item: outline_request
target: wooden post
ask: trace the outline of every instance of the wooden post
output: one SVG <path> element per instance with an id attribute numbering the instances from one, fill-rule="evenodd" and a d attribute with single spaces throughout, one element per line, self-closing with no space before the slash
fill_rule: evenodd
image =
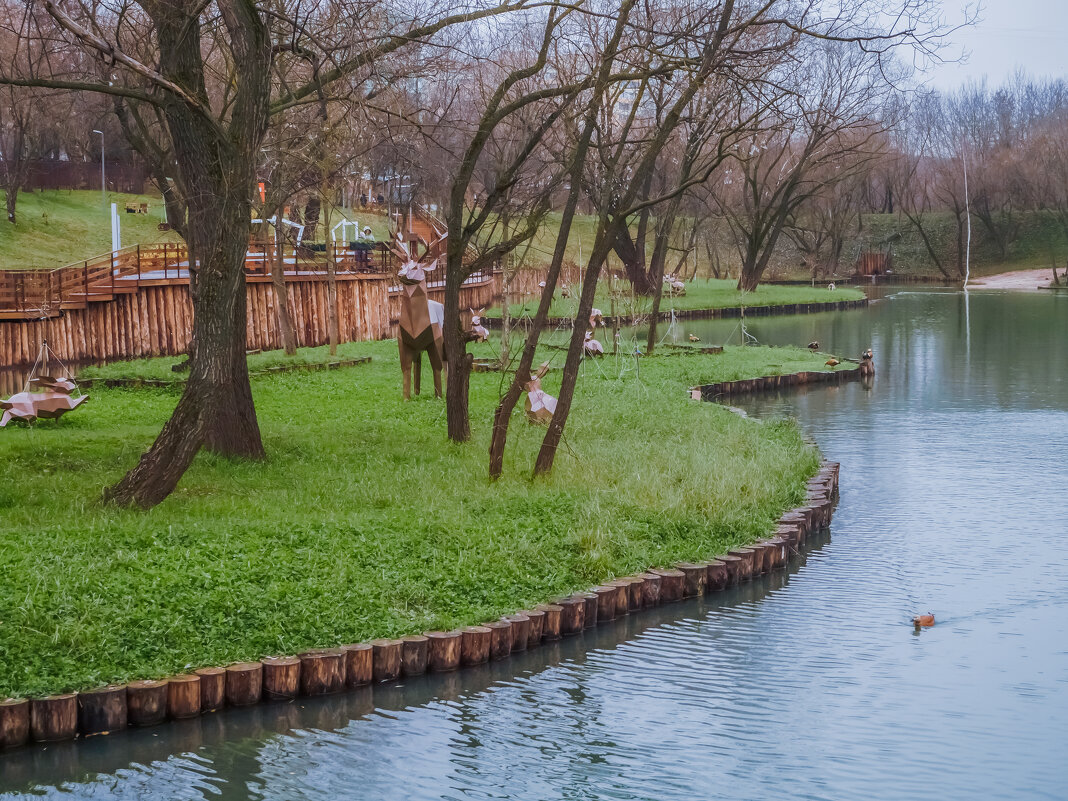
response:
<path id="1" fill-rule="evenodd" d="M 258 662 L 237 663 L 226 668 L 226 702 L 232 706 L 246 706 L 258 703 L 262 695 L 262 664 Z"/>
<path id="2" fill-rule="evenodd" d="M 429 640 L 426 636 L 418 635 L 411 635 L 401 638 L 401 673 L 405 676 L 421 675 L 426 672 L 428 664 L 428 657 Z"/>
<path id="3" fill-rule="evenodd" d="M 724 564 L 727 572 L 728 580 L 728 586 L 737 584 L 743 580 L 744 562 L 740 557 L 729 555 L 722 555 L 717 557 L 717 561 Z"/>
<path id="4" fill-rule="evenodd" d="M 741 565 L 740 580 L 747 580 L 753 576 L 754 568 L 754 560 L 755 556 L 754 551 L 750 548 L 737 548 L 729 551 L 729 555 L 738 557 L 741 561 Z"/>
<path id="5" fill-rule="evenodd" d="M 129 725 L 134 726 L 150 726 L 163 722 L 166 716 L 168 692 L 168 682 L 164 680 L 139 680 L 131 682 L 127 685 L 128 713 Z"/>
<path id="6" fill-rule="evenodd" d="M 598 618 L 597 616 L 598 612 L 599 599 L 595 592 L 583 592 L 581 593 L 576 593 L 574 597 L 583 599 L 585 607 L 584 612 L 584 628 L 590 628 L 596 626 Z"/>
<path id="7" fill-rule="evenodd" d="M 433 672 L 446 672 L 454 670 L 459 667 L 461 661 L 462 645 L 462 634 L 458 631 L 443 632 L 439 631 L 425 632 L 428 643 L 428 669 Z"/>
<path id="8" fill-rule="evenodd" d="M 706 568 L 706 592 L 717 592 L 725 589 L 728 583 L 727 565 L 720 559 L 709 561 Z"/>
<path id="9" fill-rule="evenodd" d="M 341 649 L 318 649 L 299 654 L 300 666 L 300 689 L 302 695 L 315 696 L 337 693 L 344 688 L 346 677 L 345 657 Z"/>
<path id="10" fill-rule="evenodd" d="M 28 741 L 30 728 L 30 702 L 26 699 L 5 698 L 0 700 L 0 750 L 21 746 Z"/>
<path id="11" fill-rule="evenodd" d="M 561 622 L 561 634 L 566 636 L 580 633 L 584 627 L 585 611 L 585 598 L 570 597 L 555 601 L 555 605 L 562 607 Z"/>
<path id="12" fill-rule="evenodd" d="M 401 669 L 401 659 L 402 645 L 400 640 L 376 639 L 371 642 L 373 653 L 373 678 L 375 682 L 393 681 L 400 677 Z"/>
<path id="13" fill-rule="evenodd" d="M 217 667 L 195 669 L 194 674 L 200 678 L 201 712 L 209 712 L 217 710 L 223 707 L 225 702 L 226 669 Z"/>
<path id="14" fill-rule="evenodd" d="M 676 568 L 684 573 L 684 597 L 696 597 L 704 594 L 707 569 L 705 565 L 700 565 L 691 563 L 681 562 L 676 564 Z"/>
<path id="15" fill-rule="evenodd" d="M 536 609 L 525 611 L 521 613 L 527 616 L 530 622 L 528 642 L 528 648 L 537 646 L 543 640 L 545 613 L 541 610 Z"/>
<path id="16" fill-rule="evenodd" d="M 536 608 L 546 613 L 543 628 L 543 639 L 551 641 L 560 639 L 561 635 L 562 619 L 563 607 L 553 604 L 543 604 Z"/>
<path id="17" fill-rule="evenodd" d="M 73 739 L 77 733 L 78 711 L 75 693 L 66 693 L 31 700 L 31 737 L 36 742 L 53 742 Z"/>
<path id="18" fill-rule="evenodd" d="M 111 685 L 78 694 L 78 731 L 83 736 L 105 734 L 125 729 L 128 723 L 127 689 L 125 685 Z"/>
<path id="19" fill-rule="evenodd" d="M 511 624 L 511 651 L 522 651 L 527 649 L 530 633 L 530 619 L 527 614 L 518 613 L 520 614 L 509 615 L 502 618 Z"/>
<path id="20" fill-rule="evenodd" d="M 658 606 L 661 602 L 660 594 L 662 579 L 658 574 L 647 572 L 639 575 L 643 580 L 642 588 L 643 600 L 643 607 L 653 607 Z"/>
<path id="21" fill-rule="evenodd" d="M 296 698 L 300 692 L 301 686 L 301 658 L 292 656 L 280 656 L 276 657 L 268 657 L 262 660 L 263 670 L 263 699 L 270 701 L 287 701 Z"/>
<path id="22" fill-rule="evenodd" d="M 491 629 L 481 626 L 470 626 L 462 630 L 462 660 L 464 665 L 476 665 L 486 662 L 489 657 L 491 641 Z"/>
<path id="23" fill-rule="evenodd" d="M 168 685 L 168 702 L 167 715 L 173 719 L 184 719 L 198 716 L 201 712 L 202 703 L 201 696 L 201 679 L 198 675 L 182 674 L 170 678 Z"/>
<path id="24" fill-rule="evenodd" d="M 483 625 L 491 631 L 490 642 L 490 660 L 499 660 L 508 657 L 511 651 L 511 623 L 503 620 L 497 620 Z"/>
<path id="25" fill-rule="evenodd" d="M 352 688 L 368 684 L 373 680 L 373 646 L 368 643 L 344 645 L 341 649 L 345 656 L 345 682 L 347 687 Z"/>
<path id="26" fill-rule="evenodd" d="M 596 587 L 592 591 L 598 598 L 598 607 L 597 618 L 598 622 L 607 622 L 615 619 L 616 615 L 616 588 L 605 585 Z"/>
<path id="27" fill-rule="evenodd" d="M 660 598 L 662 603 L 670 603 L 678 601 L 683 597 L 684 591 L 685 575 L 682 571 L 675 569 L 654 569 L 648 572 L 661 576 Z"/>

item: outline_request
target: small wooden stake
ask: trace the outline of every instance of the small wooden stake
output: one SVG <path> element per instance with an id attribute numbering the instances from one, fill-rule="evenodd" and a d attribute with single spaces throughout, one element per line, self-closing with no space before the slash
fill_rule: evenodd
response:
<path id="1" fill-rule="evenodd" d="M 661 602 L 660 594 L 662 579 L 658 574 L 646 572 L 640 575 L 643 580 L 642 588 L 643 602 L 643 607 L 648 608 L 658 606 Z"/>
<path id="2" fill-rule="evenodd" d="M 263 659 L 263 699 L 270 701 L 286 701 L 294 699 L 299 695 L 301 687 L 301 658 L 293 656 L 278 656 Z"/>
<path id="3" fill-rule="evenodd" d="M 685 575 L 682 571 L 675 569 L 654 569 L 648 572 L 661 576 L 660 598 L 662 603 L 670 603 L 678 601 L 682 598 L 684 593 Z"/>
<path id="4" fill-rule="evenodd" d="M 706 565 L 701 565 L 690 563 L 682 562 L 676 564 L 676 568 L 684 573 L 684 597 L 695 597 L 704 594 L 707 569 Z"/>
<path id="5" fill-rule="evenodd" d="M 523 651 L 527 649 L 530 635 L 530 619 L 528 615 L 519 612 L 519 614 L 509 615 L 502 618 L 511 624 L 511 651 Z"/>
<path id="6" fill-rule="evenodd" d="M 508 657 L 511 652 L 511 625 L 508 621 L 499 620 L 484 624 L 484 627 L 489 628 L 491 632 L 490 643 L 490 660 L 499 660 Z"/>
<path id="7" fill-rule="evenodd" d="M 462 654 L 462 661 L 464 665 L 475 665 L 484 663 L 489 659 L 491 640 L 491 630 L 483 626 L 471 626 L 463 629 L 461 646 Z"/>
<path id="8" fill-rule="evenodd" d="M 605 585 L 594 588 L 592 591 L 598 598 L 598 607 L 597 618 L 598 622 L 607 622 L 615 619 L 616 615 L 616 598 L 617 588 Z"/>
<path id="9" fill-rule="evenodd" d="M 106 734 L 125 729 L 128 724 L 127 690 L 125 685 L 111 685 L 78 694 L 78 732 L 83 736 Z"/>
<path id="10" fill-rule="evenodd" d="M 182 674 L 170 678 L 168 685 L 168 702 L 167 715 L 173 719 L 184 719 L 198 716 L 201 712 L 201 678 L 194 674 Z"/>
<path id="11" fill-rule="evenodd" d="M 36 742 L 52 742 L 73 739 L 77 733 L 78 711 L 75 693 L 66 693 L 31 700 L 31 737 Z"/>
<path id="12" fill-rule="evenodd" d="M 709 562 L 706 567 L 706 592 L 717 592 L 723 590 L 728 585 L 729 581 L 728 573 L 726 564 L 720 559 L 716 559 Z"/>
<path id="13" fill-rule="evenodd" d="M 300 691 L 303 696 L 320 696 L 339 692 L 344 688 L 346 677 L 345 656 L 341 649 L 317 649 L 299 654 L 300 666 Z"/>
<path id="14" fill-rule="evenodd" d="M 394 681 L 400 677 L 401 667 L 402 644 L 400 640 L 384 639 L 371 640 L 373 652 L 373 677 L 375 682 Z"/>
<path id="15" fill-rule="evenodd" d="M 231 665 L 226 668 L 226 702 L 232 706 L 246 706 L 258 703 L 262 695 L 262 666 L 260 662 L 246 662 Z"/>
<path id="16" fill-rule="evenodd" d="M 550 641 L 560 639 L 561 636 L 563 607 L 553 604 L 544 604 L 536 607 L 545 613 L 545 620 L 543 628 L 543 638 Z"/>
<path id="17" fill-rule="evenodd" d="M 561 622 L 561 635 L 573 635 L 581 632 L 584 627 L 585 611 L 585 599 L 581 598 L 570 597 L 555 601 L 555 605 L 562 607 Z"/>
<path id="18" fill-rule="evenodd" d="M 209 712 L 217 710 L 223 707 L 225 702 L 226 669 L 215 667 L 197 669 L 194 672 L 200 679 L 201 712 Z"/>
<path id="19" fill-rule="evenodd" d="M 530 622 L 530 626 L 528 642 L 528 648 L 537 646 L 543 640 L 545 615 L 544 611 L 536 609 L 523 612 L 528 618 Z"/>
<path id="20" fill-rule="evenodd" d="M 591 628 L 597 624 L 597 620 L 599 600 L 597 595 L 592 592 L 577 593 L 574 597 L 583 598 L 585 606 L 584 613 L 584 628 Z"/>
<path id="21" fill-rule="evenodd" d="M 411 635 L 401 638 L 401 671 L 404 676 L 420 675 L 426 672 L 428 664 L 428 651 L 429 641 L 427 637 L 420 635 Z"/>
<path id="22" fill-rule="evenodd" d="M 346 686 L 352 688 L 370 683 L 373 679 L 373 647 L 367 643 L 344 645 L 341 650 L 345 656 L 346 668 Z"/>
<path id="23" fill-rule="evenodd" d="M 742 580 L 745 567 L 744 560 L 737 556 L 726 554 L 717 557 L 717 561 L 724 563 L 726 567 L 728 578 L 728 586 L 737 584 Z"/>
<path id="24" fill-rule="evenodd" d="M 640 576 L 630 576 L 622 580 L 627 583 L 628 601 L 629 609 L 631 612 L 639 610 L 644 607 L 644 589 L 645 579 Z"/>
<path id="25" fill-rule="evenodd" d="M 462 648 L 462 634 L 458 631 L 443 632 L 433 631 L 425 634 L 428 641 L 428 669 L 434 672 L 445 672 L 455 670 L 461 664 Z"/>
<path id="26" fill-rule="evenodd" d="M 741 581 L 747 580 L 752 577 L 754 568 L 754 553 L 752 549 L 748 548 L 738 548 L 728 551 L 729 555 L 738 557 L 741 561 L 740 576 Z"/>
<path id="27" fill-rule="evenodd" d="M 168 682 L 164 680 L 139 680 L 130 682 L 127 686 L 128 719 L 131 726 L 148 726 L 155 725 L 164 721 L 166 717 L 168 690 Z"/>
<path id="28" fill-rule="evenodd" d="M 0 750 L 21 746 L 28 741 L 30 729 L 30 702 L 26 699 L 17 699 L 8 698 L 0 700 Z"/>

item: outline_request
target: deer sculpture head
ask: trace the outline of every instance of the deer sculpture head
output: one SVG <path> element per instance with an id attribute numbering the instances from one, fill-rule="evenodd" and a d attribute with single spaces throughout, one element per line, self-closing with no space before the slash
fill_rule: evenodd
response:
<path id="1" fill-rule="evenodd" d="M 469 308 L 471 324 L 471 331 L 474 336 L 476 341 L 483 342 L 487 341 L 490 332 L 481 324 L 481 317 L 485 311 L 482 307 L 476 312 L 473 308 Z"/>
<path id="2" fill-rule="evenodd" d="M 403 381 L 403 398 L 410 399 L 412 369 L 414 364 L 415 394 L 420 394 L 421 356 L 423 351 L 427 352 L 434 375 L 435 396 L 442 397 L 441 377 L 444 361 L 442 326 L 444 319 L 443 304 L 429 299 L 426 283 L 427 274 L 437 269 L 438 260 L 425 261 L 426 253 L 436 252 L 444 236 L 440 236 L 433 244 L 427 247 L 423 259 L 414 255 L 410 243 L 398 234 L 392 250 L 402 263 L 396 274 L 400 285 L 400 310 L 398 340 Z"/>

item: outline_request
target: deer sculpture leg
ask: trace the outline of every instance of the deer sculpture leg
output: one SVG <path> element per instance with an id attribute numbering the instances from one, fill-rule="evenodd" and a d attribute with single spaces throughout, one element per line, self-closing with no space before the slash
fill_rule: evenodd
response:
<path id="1" fill-rule="evenodd" d="M 398 339 L 400 360 L 402 373 L 403 397 L 404 400 L 410 400 L 411 373 L 412 369 L 412 353 L 404 344 L 400 339 Z"/>
<path id="2" fill-rule="evenodd" d="M 441 357 L 441 351 L 436 341 L 427 351 L 432 370 L 435 390 L 435 396 L 439 398 L 442 397 L 442 379 L 443 361 Z"/>
<path id="3" fill-rule="evenodd" d="M 415 351 L 413 355 L 414 361 L 414 394 L 418 396 L 421 390 L 421 373 L 422 351 Z"/>

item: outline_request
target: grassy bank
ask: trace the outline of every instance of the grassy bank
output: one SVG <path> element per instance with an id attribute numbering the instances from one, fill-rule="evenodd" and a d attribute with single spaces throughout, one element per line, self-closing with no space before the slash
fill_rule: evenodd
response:
<path id="1" fill-rule="evenodd" d="M 403 403 L 394 342 L 356 345 L 355 352 L 375 357 L 370 365 L 328 372 L 283 374 L 254 379 L 254 391 L 269 461 L 237 464 L 202 453 L 170 499 L 148 513 L 108 509 L 97 503 L 101 488 L 133 465 L 174 407 L 178 392 L 166 389 L 94 389 L 90 403 L 60 421 L 0 431 L 0 666 L 0 694 L 35 694 L 174 672 L 196 666 L 477 622 L 640 568 L 711 555 L 765 533 L 782 510 L 799 501 L 818 460 L 791 422 L 756 424 L 715 405 L 690 401 L 685 390 L 691 384 L 820 367 L 825 357 L 796 349 L 734 348 L 719 356 L 664 356 L 643 360 L 640 381 L 609 358 L 584 371 L 558 468 L 549 480 L 530 482 L 528 472 L 543 432 L 516 418 L 505 479 L 491 486 L 485 478 L 488 424 L 502 378 L 497 373 L 471 376 L 474 441 L 462 447 L 445 442 L 443 402 L 426 396 Z M 544 381 L 550 392 L 559 385 L 555 370 Z"/>
<path id="2" fill-rule="evenodd" d="M 687 283 L 686 295 L 662 298 L 661 311 L 723 308 L 784 305 L 800 303 L 822 303 L 863 299 L 866 295 L 860 290 L 849 288 L 831 290 L 821 287 L 761 285 L 755 291 L 746 293 L 737 290 L 735 281 L 719 279 L 700 279 Z M 595 304 L 606 316 L 613 310 L 612 295 L 616 297 L 614 308 L 617 314 L 627 316 L 648 314 L 652 307 L 652 298 L 634 297 L 629 291 L 629 284 L 621 279 L 610 282 L 601 282 L 597 292 Z M 561 298 L 558 292 L 551 307 L 552 317 L 574 317 L 578 304 L 577 291 L 572 298 Z M 511 306 L 512 316 L 534 315 L 539 301 L 538 296 Z M 487 311 L 486 316 L 499 317 L 501 312 L 498 307 Z"/>

